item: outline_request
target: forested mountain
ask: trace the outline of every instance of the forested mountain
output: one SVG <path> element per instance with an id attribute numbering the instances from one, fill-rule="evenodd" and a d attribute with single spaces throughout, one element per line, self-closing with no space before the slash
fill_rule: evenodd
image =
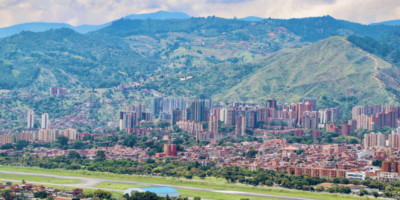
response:
<path id="1" fill-rule="evenodd" d="M 376 55 L 391 63 L 392 63 L 397 66 L 400 67 L 400 31 L 396 31 L 384 37 L 375 39 L 370 37 L 350 36 L 349 35 L 348 40 L 360 48 L 368 52 Z"/>
<path id="2" fill-rule="evenodd" d="M 355 97 L 364 101 L 374 103 L 386 103 L 393 102 L 399 99 L 400 83 L 397 78 L 400 74 L 400 69 L 359 48 L 347 41 L 345 37 L 332 37 L 304 47 L 296 49 L 286 49 L 269 55 L 251 64 L 221 64 L 207 69 L 198 74 L 193 72 L 194 79 L 188 81 L 165 82 L 159 85 L 169 85 L 177 95 L 185 94 L 211 96 L 217 100 L 228 100 L 261 102 L 267 98 L 275 97 L 275 98 L 289 101 L 297 101 L 305 97 L 311 97 L 319 99 L 334 99 Z"/>
<path id="3" fill-rule="evenodd" d="M 69 28 L 73 28 L 71 25 L 63 23 L 46 23 L 36 22 L 38 23 L 32 22 L 34 23 L 28 23 L 20 24 L 2 28 L 0 28 L 0 38 L 11 36 L 19 33 L 23 31 L 40 32 L 41 32 L 52 29 Z"/>
<path id="4" fill-rule="evenodd" d="M 271 19 L 270 22 L 275 22 L 277 26 L 281 26 L 286 28 L 290 31 L 298 35 L 302 36 L 302 39 L 308 41 L 317 41 L 329 37 L 337 35 L 342 35 L 346 36 L 350 35 L 365 36 L 376 38 L 379 38 L 391 33 L 395 30 L 399 30 L 399 27 L 385 26 L 372 26 L 364 25 L 347 21 L 341 20 L 336 19 L 330 16 L 326 16 L 322 17 L 298 18 L 286 20 L 281 20 Z"/>
<path id="5" fill-rule="evenodd" d="M 68 24 L 62 23 L 50 23 L 38 22 L 34 22 L 32 23 L 25 23 L 11 26 L 2 28 L 0 28 L 0 38 L 2 38 L 18 34 L 24 31 L 37 32 L 42 32 L 55 29 L 67 28 L 83 34 L 89 32 L 98 30 L 105 27 L 109 26 L 111 23 L 107 23 L 99 25 L 87 25 L 73 26 Z"/>
<path id="6" fill-rule="evenodd" d="M 68 28 L 80 33 L 86 33 L 98 30 L 105 27 L 109 26 L 113 22 L 108 22 L 103 24 L 97 25 L 85 25 L 73 26 L 69 24 L 61 23 L 34 22 L 29 23 L 24 23 L 2 28 L 0 28 L 0 38 L 6 37 L 21 33 L 21 32 L 26 31 L 37 32 L 41 32 L 53 29 Z M 158 11 L 158 12 L 143 14 L 133 14 L 123 17 L 125 19 L 132 19 L 130 20 L 139 19 L 143 20 L 152 19 L 157 20 L 180 19 L 186 19 L 191 17 L 185 13 L 175 12 Z"/>
<path id="7" fill-rule="evenodd" d="M 132 14 L 125 17 L 124 18 L 124 19 L 128 19 L 135 20 L 135 19 L 144 20 L 151 19 L 156 20 L 160 20 L 179 19 L 186 19 L 192 17 L 182 12 L 174 12 L 160 11 L 156 11 L 158 12 L 143 14 Z"/>
<path id="8" fill-rule="evenodd" d="M 399 99 L 400 83 L 400 69 L 372 55 L 357 48 L 343 38 L 337 37 L 333 37 L 318 42 L 300 49 L 290 50 L 286 50 L 273 54 L 261 62 L 264 66 L 243 79 L 236 85 L 227 90 L 215 95 L 216 99 L 255 100 L 263 100 L 269 96 L 273 96 L 279 99 L 284 99 L 289 101 L 297 101 L 307 96 L 311 96 L 318 99 L 325 98 L 340 98 L 355 97 L 371 103 L 392 103 Z"/>
<path id="9" fill-rule="evenodd" d="M 0 40 L 0 88 L 5 89 L 13 89 L 26 87 L 30 87 L 41 90 L 47 90 L 48 86 L 87 87 L 110 87 L 124 81 L 127 76 L 132 77 L 139 76 L 143 74 L 151 73 L 157 65 L 154 61 L 144 57 L 131 50 L 128 45 L 119 38 L 110 38 L 106 40 L 101 40 L 85 35 L 79 34 L 69 29 L 58 29 L 40 33 L 24 32 L 20 34 Z"/>
<path id="10" fill-rule="evenodd" d="M 393 102 L 397 97 L 399 89 L 397 80 L 399 61 L 399 27 L 379 25 L 368 26 L 336 19 L 329 16 L 287 20 L 269 19 L 251 21 L 213 17 L 201 18 L 189 18 L 177 14 L 182 18 L 157 20 L 147 19 L 121 19 L 102 29 L 85 34 L 81 34 L 67 28 L 35 33 L 25 32 L 0 40 L 0 89 L 32 88 L 45 91 L 50 86 L 61 86 L 71 88 L 105 88 L 114 86 L 126 81 L 141 81 L 146 88 L 159 90 L 168 94 L 211 97 L 218 99 L 232 99 L 254 101 L 273 96 L 289 100 L 293 100 L 305 97 L 326 98 L 355 97 L 370 102 Z M 181 76 L 194 76 L 190 81 L 179 81 Z M 155 80 L 148 77 L 160 76 Z"/>
<path id="11" fill-rule="evenodd" d="M 386 21 L 370 24 L 373 25 L 383 25 L 396 26 L 400 26 L 400 20 L 388 20 L 390 21 Z"/>

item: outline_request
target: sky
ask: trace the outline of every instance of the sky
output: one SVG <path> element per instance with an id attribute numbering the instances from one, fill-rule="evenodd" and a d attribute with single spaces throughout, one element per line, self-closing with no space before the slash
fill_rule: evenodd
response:
<path id="1" fill-rule="evenodd" d="M 72 25 L 91 24 L 101 24 L 115 20 L 130 14 L 138 14 L 154 12 L 161 10 L 183 12 L 195 17 L 202 17 L 214 15 L 227 18 L 253 16 L 279 18 L 294 18 L 329 15 L 337 18 L 365 24 L 396 19 L 400 19 L 400 0 L 0 0 L 0 27 L 4 27 L 27 22 L 50 22 L 67 23 Z"/>

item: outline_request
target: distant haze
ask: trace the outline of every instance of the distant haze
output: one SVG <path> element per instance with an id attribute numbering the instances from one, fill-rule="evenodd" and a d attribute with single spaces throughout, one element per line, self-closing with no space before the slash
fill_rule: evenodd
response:
<path id="1" fill-rule="evenodd" d="M 161 10 L 183 12 L 195 17 L 208 16 L 215 15 L 220 17 L 231 18 L 236 17 L 240 18 L 250 16 L 280 18 L 294 18 L 314 16 L 330 15 L 336 18 L 367 24 L 377 22 L 396 19 L 400 19 L 400 0 L 195 0 L 115 0 L 111 1 L 107 0 L 64 0 L 60 1 L 48 0 L 0 0 L 0 27 L 4 27 L 27 22 L 48 22 L 67 23 L 75 26 L 85 24 L 102 24 L 132 14 L 140 14 L 153 12 Z"/>

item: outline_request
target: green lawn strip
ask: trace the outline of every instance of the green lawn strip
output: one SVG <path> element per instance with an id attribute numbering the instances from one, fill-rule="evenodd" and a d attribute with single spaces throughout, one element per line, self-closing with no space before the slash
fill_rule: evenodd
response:
<path id="1" fill-rule="evenodd" d="M 211 182 L 167 177 L 159 177 L 135 175 L 117 174 L 105 172 L 98 172 L 78 170 L 76 171 L 57 169 L 45 169 L 29 167 L 0 166 L 0 170 L 24 172 L 34 173 L 49 174 L 83 177 L 87 177 L 114 180 L 133 181 L 146 183 L 163 184 L 191 187 L 225 190 L 232 190 L 246 192 L 250 192 L 262 194 L 268 194 L 275 195 L 299 197 L 317 199 L 335 200 L 342 197 L 346 199 L 354 200 L 367 199 L 367 198 L 349 195 L 344 195 L 325 193 L 308 192 L 304 191 L 279 188 L 242 185 L 238 184 L 231 184 Z"/>
<path id="2" fill-rule="evenodd" d="M 275 199 L 273 198 L 259 197 L 247 195 L 240 195 L 228 194 L 213 192 L 202 191 L 182 189 L 177 189 L 180 193 L 180 195 L 184 196 L 195 197 L 197 196 L 208 199 L 225 200 L 225 199 L 230 200 L 230 199 L 234 200 L 236 199 L 240 200 L 242 198 L 249 198 L 250 200 L 254 200 Z M 332 199 L 336 200 L 358 199 L 356 200 L 364 199 L 366 200 L 371 198 L 365 197 L 363 198 L 355 196 L 335 194 L 325 193 L 312 193 L 314 194 L 312 198 L 315 199 Z M 95 187 L 111 189 L 118 189 L 123 190 L 134 187 L 146 187 L 144 186 L 120 183 L 104 182 L 94 186 Z"/>
<path id="3" fill-rule="evenodd" d="M 275 198 L 257 197 L 253 196 L 249 196 L 232 194 L 219 193 L 202 191 L 198 191 L 182 189 L 178 189 L 178 190 L 182 196 L 195 197 L 200 197 L 205 199 L 222 200 L 236 200 L 247 199 L 245 198 L 252 200 L 278 200 Z"/>
<path id="4" fill-rule="evenodd" d="M 208 199 L 223 200 L 239 200 L 243 198 L 249 198 L 252 200 L 268 200 L 271 198 L 259 197 L 249 196 L 239 195 L 227 194 L 211 192 L 204 191 L 190 190 L 182 189 L 178 189 L 178 190 L 182 196 L 195 197 L 199 197 Z M 104 182 L 94 186 L 95 187 L 111 189 L 118 189 L 123 190 L 134 187 L 145 187 L 145 186 L 117 183 L 108 182 Z M 275 200 L 277 199 L 272 199 Z"/>
<path id="5" fill-rule="evenodd" d="M 64 184 L 78 184 L 82 182 L 80 180 L 72 179 L 57 178 L 47 177 L 36 176 L 28 175 L 20 175 L 8 174 L 4 174 L 0 173 L 0 179 L 6 179 L 17 180 L 21 180 L 37 182 L 49 183 Z"/>
<path id="6" fill-rule="evenodd" d="M 106 182 L 102 182 L 104 183 L 100 183 L 92 187 L 102 188 L 113 189 L 124 190 L 129 188 L 138 187 L 145 187 L 147 186 L 140 185 L 128 184 L 118 183 Z"/>

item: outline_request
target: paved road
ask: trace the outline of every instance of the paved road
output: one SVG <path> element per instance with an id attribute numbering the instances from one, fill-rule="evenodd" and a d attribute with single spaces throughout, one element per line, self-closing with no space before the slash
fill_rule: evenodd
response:
<path id="1" fill-rule="evenodd" d="M 125 181 L 111 180 L 95 178 L 84 177 L 66 176 L 58 175 L 42 174 L 22 172 L 17 172 L 0 170 L 0 173 L 7 174 L 24 175 L 45 177 L 54 178 L 59 178 L 70 179 L 81 180 L 82 182 L 78 184 L 58 184 L 50 183 L 47 185 L 52 185 L 72 187 L 77 187 L 87 189 L 100 189 L 94 185 L 104 182 L 120 183 L 129 184 L 149 186 L 165 186 L 172 187 L 178 189 L 184 189 L 200 191 L 220 193 L 241 195 L 261 197 L 288 200 L 316 200 L 312 199 L 297 197 L 290 197 L 284 196 L 263 194 L 248 192 L 236 191 L 226 190 L 222 190 L 203 188 L 192 187 L 182 186 L 163 184 L 157 184 L 140 182 L 132 181 Z M 124 192 L 121 190 L 102 188 L 111 191 Z M 41 182 L 35 182 L 29 181 L 30 183 L 39 184 L 44 184 Z M 13 180 L 2 179 L 0 180 L 13 181 L 17 181 Z"/>

